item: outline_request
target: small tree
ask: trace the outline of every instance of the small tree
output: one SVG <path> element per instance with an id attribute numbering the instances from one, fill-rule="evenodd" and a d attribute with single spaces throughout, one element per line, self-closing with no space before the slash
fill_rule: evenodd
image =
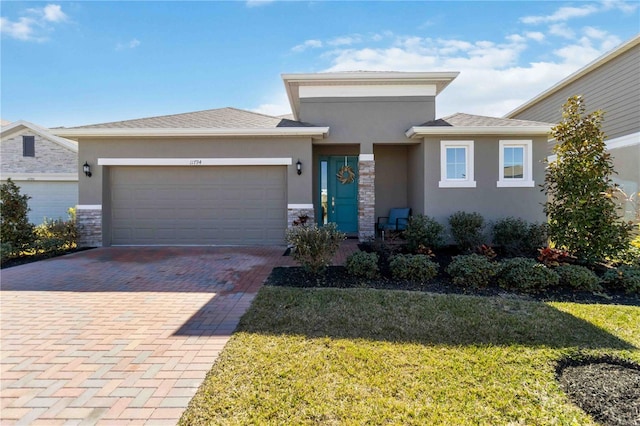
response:
<path id="1" fill-rule="evenodd" d="M 605 136 L 601 129 L 603 114 L 600 110 L 586 115 L 582 96 L 573 96 L 563 105 L 563 120 L 551 130 L 556 142 L 553 152 L 558 158 L 548 164 L 543 188 L 548 198 L 543 211 L 548 215 L 550 239 L 559 247 L 563 247 L 587 263 L 591 263 L 609 258 L 615 258 L 625 250 L 629 243 L 630 226 L 622 221 L 613 196 L 617 186 L 610 177 L 615 173 L 610 154 L 606 152 Z"/>
<path id="2" fill-rule="evenodd" d="M 28 206 L 28 201 L 31 197 L 20 194 L 20 189 L 9 177 L 6 183 L 0 185 L 0 237 L 2 242 L 3 258 L 9 257 L 18 253 L 21 251 L 30 247 L 34 239 L 34 228 L 33 224 L 29 223 L 27 214 L 31 210 Z"/>

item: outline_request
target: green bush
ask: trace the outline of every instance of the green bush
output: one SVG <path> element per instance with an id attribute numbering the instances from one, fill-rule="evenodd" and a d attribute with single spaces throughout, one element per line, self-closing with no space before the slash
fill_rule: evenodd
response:
<path id="1" fill-rule="evenodd" d="M 455 241 L 461 251 L 468 252 L 483 243 L 484 238 L 482 232 L 484 225 L 484 219 L 480 214 L 475 212 L 471 213 L 459 211 L 449 217 L 449 223 L 454 241 Z"/>
<path id="2" fill-rule="evenodd" d="M 372 279 L 377 277 L 379 274 L 379 265 L 378 267 L 379 256 L 375 253 L 370 253 L 359 251 L 349 255 L 346 261 L 346 269 L 349 274 L 354 276 Z"/>
<path id="3" fill-rule="evenodd" d="M 490 261 L 484 256 L 475 254 L 465 255 L 455 256 L 449 265 L 447 266 L 446 271 L 452 278 L 454 284 L 465 287 L 486 287 L 489 283 L 491 278 L 497 273 L 498 267 L 495 263 Z"/>
<path id="4" fill-rule="evenodd" d="M 42 224 L 35 227 L 35 238 L 34 247 L 38 252 L 51 253 L 59 253 L 70 249 L 76 247 L 77 236 L 77 231 L 75 217 L 75 209 L 71 208 L 68 210 L 69 220 L 65 221 L 61 219 L 53 220 L 45 218 Z"/>
<path id="5" fill-rule="evenodd" d="M 5 259 L 19 255 L 22 251 L 30 249 L 34 239 L 34 226 L 28 220 L 28 213 L 30 209 L 28 205 L 29 196 L 20 194 L 20 189 L 9 177 L 6 183 L 0 185 L 0 237 L 2 243 L 7 243 L 2 246 L 2 258 Z"/>
<path id="6" fill-rule="evenodd" d="M 333 257 L 339 248 L 340 244 L 345 238 L 345 233 L 338 231 L 336 223 L 330 223 L 320 228 L 314 224 L 294 227 L 287 230 L 286 237 L 287 243 L 295 247 L 292 252 L 292 257 L 304 267 L 308 271 L 314 274 L 320 274 L 326 267 L 330 265 Z"/>
<path id="7" fill-rule="evenodd" d="M 408 249 L 412 252 L 416 252 L 420 246 L 436 249 L 444 244 L 444 226 L 433 219 L 427 216 L 419 214 L 410 218 L 407 228 L 405 231 L 404 236 L 407 241 Z"/>
<path id="8" fill-rule="evenodd" d="M 640 294 L 640 267 L 629 265 L 624 265 L 608 270 L 603 276 L 603 281 L 607 288 L 624 290 L 627 294 Z"/>
<path id="9" fill-rule="evenodd" d="M 395 255 L 390 258 L 389 266 L 391 271 L 392 277 L 396 279 L 401 279 L 422 282 L 427 282 L 436 276 L 438 272 L 438 264 L 435 262 L 430 260 L 428 256 L 419 254 L 414 255 L 408 254 L 404 255 L 401 254 Z"/>
<path id="10" fill-rule="evenodd" d="M 537 249 L 547 246 L 547 224 L 530 223 L 520 218 L 508 217 L 496 222 L 492 227 L 493 235 L 493 243 L 502 247 L 504 254 L 509 257 L 526 256 L 532 256 L 537 253 Z"/>
<path id="11" fill-rule="evenodd" d="M 559 283 L 564 286 L 573 288 L 578 290 L 593 291 L 601 291 L 600 278 L 592 271 L 584 266 L 576 265 L 562 265 L 554 269 L 559 276 Z"/>
<path id="12" fill-rule="evenodd" d="M 541 291 L 547 288 L 557 286 L 559 282 L 559 277 L 557 273 L 532 259 L 519 257 L 508 259 L 502 262 L 497 276 L 499 285 L 504 288 L 512 290 L 516 290 L 533 293 Z"/>

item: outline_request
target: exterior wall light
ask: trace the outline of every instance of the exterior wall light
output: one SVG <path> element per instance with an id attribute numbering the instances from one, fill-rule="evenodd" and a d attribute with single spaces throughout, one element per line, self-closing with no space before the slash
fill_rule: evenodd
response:
<path id="1" fill-rule="evenodd" d="M 298 159 L 296 166 L 297 174 L 300 175 L 302 174 L 302 164 L 300 160 Z"/>
<path id="2" fill-rule="evenodd" d="M 92 176 L 91 169 L 90 165 L 85 161 L 84 165 L 83 166 L 83 170 L 84 174 L 88 177 L 90 177 Z"/>

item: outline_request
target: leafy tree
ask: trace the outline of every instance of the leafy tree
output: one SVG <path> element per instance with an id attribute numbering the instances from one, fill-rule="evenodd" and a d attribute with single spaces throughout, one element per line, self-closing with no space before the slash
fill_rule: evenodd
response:
<path id="1" fill-rule="evenodd" d="M 18 253 L 22 250 L 30 247 L 34 239 L 34 228 L 33 224 L 29 223 L 27 215 L 30 210 L 28 206 L 28 201 L 31 197 L 20 194 L 20 189 L 9 177 L 6 183 L 0 185 L 0 236 L 2 243 L 3 258 L 9 255 Z"/>
<path id="2" fill-rule="evenodd" d="M 544 209 L 549 221 L 549 237 L 558 246 L 564 248 L 589 264 L 609 258 L 616 258 L 628 247 L 630 235 L 630 225 L 623 222 L 619 215 L 614 196 L 617 186 L 610 177 L 615 173 L 610 154 L 606 152 L 605 135 L 600 129 L 604 113 L 599 110 L 586 115 L 584 102 L 581 96 L 573 96 L 564 104 L 562 121 L 551 130 L 556 142 L 553 152 L 558 158 L 548 164 L 543 189 L 548 197 Z"/>

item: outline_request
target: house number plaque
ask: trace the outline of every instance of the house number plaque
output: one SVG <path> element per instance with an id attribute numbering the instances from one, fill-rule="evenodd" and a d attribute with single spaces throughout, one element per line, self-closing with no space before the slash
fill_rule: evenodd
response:
<path id="1" fill-rule="evenodd" d="M 195 160 L 190 160 L 189 165 L 192 166 L 198 166 L 202 165 L 202 160 L 198 159 L 193 159 Z"/>

